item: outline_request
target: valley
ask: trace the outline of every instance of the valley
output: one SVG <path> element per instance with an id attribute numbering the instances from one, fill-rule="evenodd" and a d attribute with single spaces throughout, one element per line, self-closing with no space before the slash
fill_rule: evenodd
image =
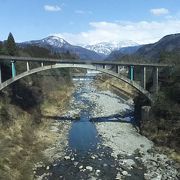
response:
<path id="1" fill-rule="evenodd" d="M 68 137 L 64 143 L 68 145 L 65 147 L 66 154 L 64 155 L 58 153 L 51 157 L 54 161 L 45 165 L 38 165 L 35 175 L 36 179 L 86 179 L 90 178 L 97 179 L 139 179 L 164 179 L 168 178 L 177 179 L 177 164 L 159 151 L 157 147 L 155 147 L 153 143 L 143 136 L 140 135 L 132 124 L 133 120 L 132 111 L 133 113 L 133 104 L 130 100 L 128 103 L 115 94 L 107 90 L 97 90 L 93 84 L 93 80 L 88 80 L 84 79 L 74 81 L 75 85 L 75 91 L 70 103 L 70 109 L 66 114 L 59 116 L 53 124 L 52 131 L 58 133 L 58 127 L 62 122 L 65 124 L 71 124 Z M 61 145 L 57 142 L 58 144 L 54 146 L 53 152 L 58 150 Z M 124 118 L 119 118 L 117 114 L 124 114 Z M 166 167 L 169 171 L 163 171 Z M 51 152 L 51 148 L 47 151 Z M 167 164 L 171 161 L 171 165 Z M 61 119 L 61 116 L 66 118 Z M 73 117 L 79 117 L 76 119 Z"/>
<path id="2" fill-rule="evenodd" d="M 151 63 L 150 59 L 157 58 L 159 63 L 171 63 L 176 64 L 173 69 L 163 68 L 159 73 L 159 93 L 153 95 L 155 102 L 151 104 L 138 91 L 134 91 L 134 88 L 116 79 L 100 73 L 88 71 L 76 68 L 63 68 L 40 72 L 21 79 L 1 91 L 0 98 L 0 125 L 1 129 L 0 134 L 1 139 L 0 144 L 0 178 L 9 180 L 30 179 L 44 180 L 45 179 L 110 179 L 127 179 L 148 180 L 155 179 L 164 180 L 169 178 L 174 180 L 179 179 L 179 113 L 179 59 L 178 46 L 171 46 L 172 41 L 177 38 L 178 43 L 179 34 L 167 36 L 153 45 L 147 45 L 139 47 L 127 47 L 120 49 L 122 56 L 117 55 L 113 62 L 128 61 L 137 63 L 146 62 Z M 52 36 L 42 40 L 34 41 L 18 44 L 12 41 L 12 33 L 8 41 L 11 45 L 10 50 L 4 42 L 0 50 L 1 55 L 6 55 L 25 57 L 30 57 L 69 60 L 75 63 L 80 61 L 78 53 L 76 48 L 72 50 L 72 46 L 62 39 L 57 37 Z M 11 78 L 12 62 L 3 60 L 0 64 L 2 68 L 2 80 L 4 81 Z M 135 83 L 139 81 L 142 74 L 140 68 L 136 67 L 134 73 L 128 73 L 128 68 L 121 67 L 122 72 L 125 77 L 131 75 Z M 37 62 L 29 62 L 27 72 L 33 68 L 46 67 L 50 62 L 44 62 L 44 64 Z M 153 71 L 149 70 L 146 84 L 149 91 L 152 92 L 152 83 Z M 22 62 L 16 61 L 16 67 L 17 73 L 26 71 L 26 68 Z M 148 117 L 142 115 L 142 107 L 147 107 L 151 109 Z M 90 59 L 94 62 L 97 62 L 96 57 L 90 58 L 85 50 L 85 61 Z M 72 78 L 75 73 L 83 75 L 81 78 Z M 108 70 L 115 71 L 116 67 L 110 66 Z M 156 55 L 152 56 L 146 54 L 153 52 Z M 147 50 L 143 58 L 144 48 Z M 163 47 L 159 51 L 157 47 Z M 90 79 L 88 73 L 92 74 Z M 154 47 L 152 49 L 147 46 Z"/>

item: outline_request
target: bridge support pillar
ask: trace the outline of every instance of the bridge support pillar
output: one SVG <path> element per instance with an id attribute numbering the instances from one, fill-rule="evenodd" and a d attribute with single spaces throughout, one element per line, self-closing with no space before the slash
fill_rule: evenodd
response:
<path id="1" fill-rule="evenodd" d="M 157 71 L 159 71 L 158 67 L 154 67 L 153 72 L 153 89 L 154 93 L 157 93 L 159 88 L 158 82 L 158 78 L 159 72 Z"/>
<path id="2" fill-rule="evenodd" d="M 30 70 L 29 63 L 27 60 L 27 71 L 29 71 Z"/>
<path id="3" fill-rule="evenodd" d="M 16 75 L 15 62 L 16 61 L 11 61 L 12 74 L 12 78 L 14 78 Z"/>
<path id="4" fill-rule="evenodd" d="M 41 61 L 41 67 L 45 66 L 44 65 L 43 61 L 42 63 Z"/>
<path id="5" fill-rule="evenodd" d="M 0 65 L 0 85 L 2 82 L 2 78 L 1 67 L 1 63 Z"/>
<path id="6" fill-rule="evenodd" d="M 146 88 L 146 67 L 143 67 L 142 72 L 143 70 L 142 75 L 142 86 L 145 90 Z"/>
<path id="7" fill-rule="evenodd" d="M 118 65 L 116 65 L 115 68 L 116 73 L 119 74 L 118 71 Z"/>
<path id="8" fill-rule="evenodd" d="M 134 66 L 130 66 L 129 68 L 129 72 L 130 80 L 132 80 L 133 82 L 134 78 Z"/>
<path id="9" fill-rule="evenodd" d="M 102 65 L 103 69 L 107 69 L 107 66 L 106 65 Z"/>
<path id="10" fill-rule="evenodd" d="M 119 65 L 118 68 L 118 74 L 120 74 L 121 67 Z"/>
<path id="11" fill-rule="evenodd" d="M 116 73 L 119 74 L 120 74 L 120 66 L 118 64 L 116 67 Z"/>

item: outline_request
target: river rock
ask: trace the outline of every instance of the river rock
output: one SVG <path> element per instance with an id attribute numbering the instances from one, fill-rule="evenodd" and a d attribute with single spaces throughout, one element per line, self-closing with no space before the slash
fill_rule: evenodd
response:
<path id="1" fill-rule="evenodd" d="M 53 167 L 57 166 L 57 163 L 56 163 L 52 165 L 55 166 Z"/>
<path id="2" fill-rule="evenodd" d="M 93 156 L 91 156 L 91 159 L 95 159 L 95 157 Z"/>
<path id="3" fill-rule="evenodd" d="M 90 166 L 86 166 L 86 169 L 90 171 L 92 171 L 94 169 Z"/>
<path id="4" fill-rule="evenodd" d="M 96 175 L 99 175 L 101 171 L 98 169 L 96 171 Z"/>
<path id="5" fill-rule="evenodd" d="M 151 180 L 151 176 L 149 174 L 145 173 L 144 175 L 144 179 L 147 180 Z"/>
<path id="6" fill-rule="evenodd" d="M 98 180 L 94 177 L 92 177 L 87 180 Z"/>
<path id="7" fill-rule="evenodd" d="M 135 164 L 134 160 L 130 159 L 126 159 L 125 161 L 124 159 L 124 163 L 128 165 L 129 166 L 131 166 Z"/>
<path id="8" fill-rule="evenodd" d="M 123 171 L 121 172 L 123 176 L 127 176 L 128 174 L 128 172 L 127 171 Z"/>
<path id="9" fill-rule="evenodd" d="M 65 156 L 64 159 L 66 160 L 70 160 L 70 156 Z"/>
<path id="10" fill-rule="evenodd" d="M 138 168 L 137 164 L 133 164 L 132 167 L 132 168 L 137 169 Z"/>
<path id="11" fill-rule="evenodd" d="M 78 164 L 78 162 L 74 162 L 74 166 L 77 166 Z"/>
<path id="12" fill-rule="evenodd" d="M 151 179 L 153 180 L 162 180 L 162 175 L 160 174 L 159 174 L 155 177 Z"/>
<path id="13" fill-rule="evenodd" d="M 82 164 L 80 167 L 79 165 L 79 169 L 82 169 L 83 168 Z"/>
<path id="14" fill-rule="evenodd" d="M 122 178 L 120 173 L 118 172 L 116 176 L 116 180 L 121 180 Z"/>
<path id="15" fill-rule="evenodd" d="M 124 170 L 124 171 L 128 171 L 132 168 L 130 167 L 125 166 L 127 165 L 121 164 L 120 164 L 120 168 Z"/>

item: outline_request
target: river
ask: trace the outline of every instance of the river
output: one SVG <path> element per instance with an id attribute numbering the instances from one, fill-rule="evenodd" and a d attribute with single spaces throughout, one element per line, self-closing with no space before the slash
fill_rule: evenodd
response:
<path id="1" fill-rule="evenodd" d="M 72 122 L 68 137 L 68 145 L 65 150 L 66 154 L 63 158 L 56 159 L 53 163 L 46 165 L 46 167 L 41 167 L 37 168 L 35 177 L 38 179 L 47 179 L 54 180 L 63 179 L 67 180 L 94 179 L 110 180 L 115 179 L 140 180 L 147 179 L 158 179 L 172 177 L 172 179 L 176 179 L 177 170 L 172 166 L 167 165 L 170 161 L 165 155 L 159 154 L 153 146 L 153 143 L 146 138 L 140 135 L 134 125 L 135 124 L 135 120 L 133 116 L 133 104 L 132 100 L 126 100 L 107 90 L 103 91 L 97 89 L 93 84 L 93 79 L 90 78 L 74 79 L 75 91 L 70 103 L 70 109 L 63 118 L 59 117 L 57 121 L 60 123 L 62 122 L 68 121 Z M 162 169 L 168 166 L 169 168 L 168 172 Z M 156 166 L 160 164 L 160 168 Z"/>

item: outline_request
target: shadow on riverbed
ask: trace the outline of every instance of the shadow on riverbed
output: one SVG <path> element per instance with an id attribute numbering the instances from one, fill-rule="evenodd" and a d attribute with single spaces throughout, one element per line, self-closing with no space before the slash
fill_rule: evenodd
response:
<path id="1" fill-rule="evenodd" d="M 115 114 L 113 115 L 100 117 L 90 118 L 89 121 L 94 122 L 120 122 L 129 123 L 133 123 L 134 120 L 132 112 L 131 114 L 125 115 Z M 79 121 L 80 119 L 80 117 L 76 117 L 64 116 L 44 116 L 44 118 L 55 120 L 62 121 Z"/>
<path id="2" fill-rule="evenodd" d="M 63 121 L 76 121 L 80 119 L 81 118 L 77 118 L 68 116 L 43 116 L 43 118 L 54 120 Z"/>
<path id="3" fill-rule="evenodd" d="M 91 118 L 90 121 L 95 122 L 121 122 L 128 123 L 132 123 L 133 119 L 134 119 L 131 114 L 130 116 L 129 114 L 127 115 L 113 114 L 115 115 L 101 117 Z"/>

